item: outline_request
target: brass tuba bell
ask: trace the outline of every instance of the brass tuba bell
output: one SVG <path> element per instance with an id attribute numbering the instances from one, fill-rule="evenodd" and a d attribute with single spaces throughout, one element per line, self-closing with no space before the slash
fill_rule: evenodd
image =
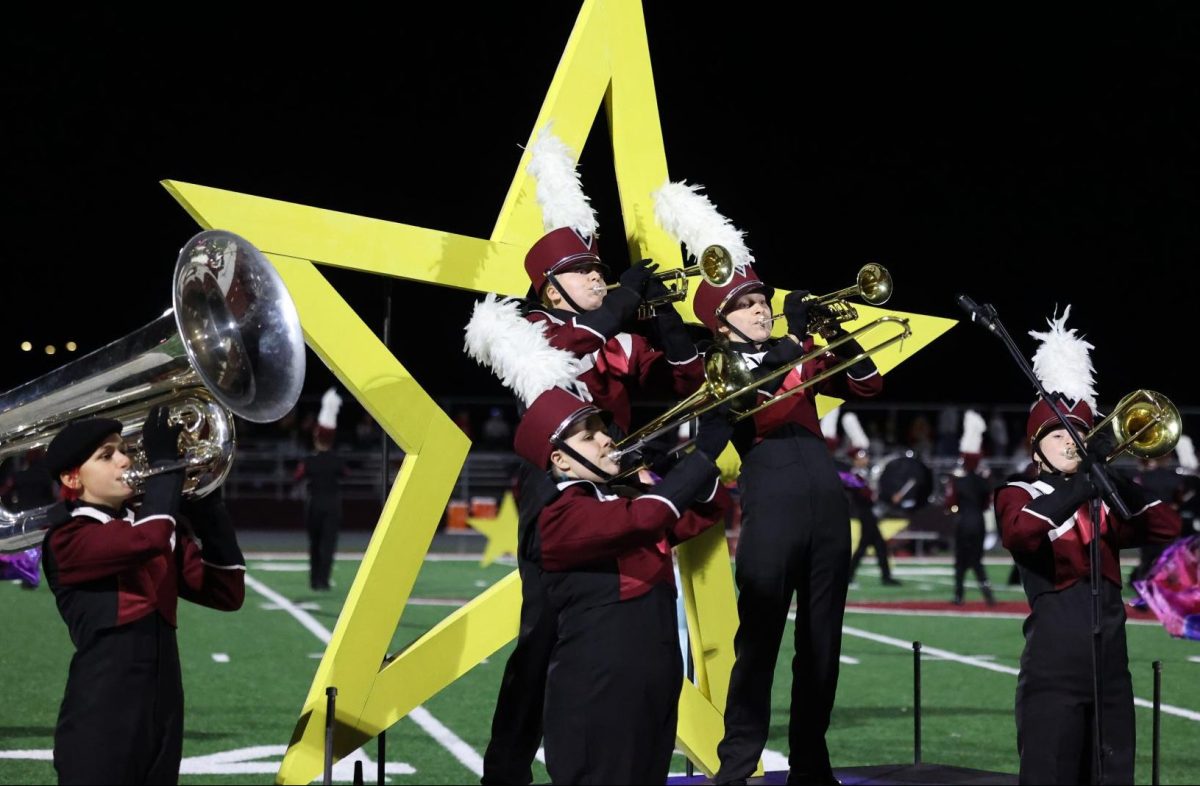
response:
<path id="1" fill-rule="evenodd" d="M 66 423 L 83 416 L 101 416 L 119 420 L 133 463 L 125 478 L 134 488 L 150 474 L 141 450 L 141 430 L 149 410 L 159 404 L 169 406 L 171 422 L 183 424 L 180 467 L 185 469 L 184 495 L 202 497 L 217 488 L 228 475 L 236 443 L 233 415 L 255 422 L 276 421 L 294 407 L 303 385 L 305 369 L 304 341 L 294 303 L 273 266 L 253 245 L 233 233 L 210 229 L 191 238 L 178 255 L 173 281 L 172 309 L 143 328 L 43 376 L 0 395 L 0 461 L 49 444 Z M 12 512 L 0 506 L 0 552 L 20 551 L 42 540 L 52 505 Z"/>

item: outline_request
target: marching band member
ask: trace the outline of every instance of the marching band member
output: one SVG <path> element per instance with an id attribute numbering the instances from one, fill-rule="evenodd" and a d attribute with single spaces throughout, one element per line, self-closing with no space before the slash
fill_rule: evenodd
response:
<path id="1" fill-rule="evenodd" d="M 547 769 L 554 783 L 648 784 L 665 782 L 676 737 L 677 704 L 683 676 L 677 629 L 671 547 L 696 535 L 721 519 L 730 502 L 714 461 L 727 444 L 733 427 L 718 409 L 701 419 L 695 451 L 683 458 L 647 495 L 629 497 L 606 484 L 620 468 L 611 458 L 612 443 L 598 408 L 559 388 L 552 388 L 532 402 L 516 431 L 516 453 L 554 478 L 557 496 L 540 511 L 533 530 L 546 596 L 558 623 L 545 692 L 545 748 Z"/>
<path id="2" fill-rule="evenodd" d="M 722 764 L 714 779 L 718 784 L 743 781 L 752 774 L 769 735 L 771 690 L 775 665 L 793 594 L 798 594 L 789 742 L 791 779 L 834 782 L 825 738 L 836 689 L 850 553 L 849 509 L 838 473 L 822 437 L 815 404 L 816 393 L 846 398 L 873 396 L 881 390 L 882 380 L 869 357 L 845 371 L 758 413 L 732 439 L 743 460 L 740 481 L 743 519 L 736 559 L 739 623 L 725 719 L 725 736 L 717 750 Z M 658 194 L 660 223 L 696 255 L 709 243 L 729 244 L 736 271 L 730 283 L 718 288 L 705 281 L 698 284 L 693 305 L 695 316 L 721 341 L 760 371 L 778 368 L 814 348 L 808 325 L 810 304 L 803 291 L 790 293 L 785 300 L 788 336 L 772 341 L 771 289 L 756 276 L 739 233 L 694 186 L 667 184 Z M 758 401 L 787 390 L 833 364 L 838 359 L 826 353 L 761 388 Z M 837 350 L 848 357 L 862 349 L 852 340 Z M 735 239 L 715 242 L 714 224 Z"/>
<path id="3" fill-rule="evenodd" d="M 56 507 L 43 542 L 43 567 L 75 649 L 55 732 L 54 763 L 60 783 L 177 783 L 182 751 L 183 691 L 175 629 L 178 598 L 228 612 L 239 608 L 244 598 L 244 560 L 228 516 L 216 495 L 181 503 L 182 469 L 148 478 L 144 498 L 136 513 L 126 504 L 135 492 L 121 477 L 131 464 L 118 420 L 91 418 L 70 422 L 50 443 L 45 464 L 72 500 Z M 147 463 L 153 468 L 177 459 L 180 427 L 168 425 L 166 407 L 152 409 L 142 432 Z"/>
<path id="4" fill-rule="evenodd" d="M 1031 611 L 1023 626 L 1026 640 L 1016 692 L 1016 719 L 1021 783 L 1057 784 L 1094 782 L 1093 753 L 1092 610 L 1088 543 L 1097 535 L 1089 503 L 1100 494 L 1084 464 L 1084 447 L 1075 445 L 1050 406 L 1062 412 L 1083 435 L 1093 426 L 1095 409 L 1093 369 L 1088 351 L 1092 346 L 1064 327 L 1070 307 L 1044 333 L 1030 332 L 1042 342 L 1033 360 L 1034 371 L 1054 400 L 1053 406 L 1042 399 L 1033 404 L 1027 423 L 1027 437 L 1039 474 L 1034 482 L 1013 481 L 996 492 L 996 513 L 1004 544 L 1016 559 Z M 1125 611 L 1121 600 L 1120 549 L 1170 540 L 1180 532 L 1180 518 L 1174 510 L 1113 473 L 1114 484 L 1134 516 L 1126 522 L 1102 504 L 1099 527 L 1101 562 L 1101 645 L 1102 725 L 1104 782 L 1132 783 L 1134 774 L 1134 708 L 1125 637 Z"/>
<path id="5" fill-rule="evenodd" d="M 892 576 L 888 556 L 887 543 L 880 532 L 878 520 L 874 510 L 875 496 L 868 481 L 871 463 L 869 439 L 854 413 L 845 413 L 842 417 L 842 424 L 850 442 L 847 452 L 853 463 L 849 473 L 843 470 L 839 473 L 846 488 L 852 516 L 860 521 L 860 538 L 851 558 L 848 583 L 852 583 L 858 567 L 868 547 L 874 547 L 881 577 L 881 584 L 885 586 L 900 586 L 901 582 Z"/>
<path id="6" fill-rule="evenodd" d="M 342 401 L 335 388 L 331 387 L 323 394 L 321 406 L 313 433 L 314 452 L 298 465 L 294 477 L 295 481 L 307 480 L 305 517 L 309 543 L 310 569 L 310 587 L 316 591 L 330 591 L 331 585 L 332 569 L 343 512 L 342 484 L 348 472 L 345 460 L 334 450 L 338 415 Z"/>
<path id="7" fill-rule="evenodd" d="M 964 604 L 964 578 L 968 569 L 974 573 L 985 601 L 990 607 L 996 603 L 983 562 L 984 542 L 986 531 L 984 512 L 991 504 L 992 495 L 991 486 L 979 467 L 982 456 L 982 436 L 987 427 L 983 417 L 973 410 L 968 410 L 964 416 L 963 432 L 960 441 L 961 468 L 946 479 L 944 504 L 947 510 L 955 515 L 955 532 L 954 605 Z"/>
<path id="8" fill-rule="evenodd" d="M 630 431 L 631 392 L 650 392 L 668 397 L 690 395 L 703 381 L 703 365 L 678 313 L 670 305 L 657 310 L 650 326 L 662 350 L 630 329 L 645 298 L 665 294 L 666 285 L 651 276 L 655 267 L 645 259 L 620 275 L 620 286 L 609 292 L 602 277 L 606 267 L 598 255 L 596 216 L 581 188 L 571 151 L 546 127 L 532 146 L 529 171 L 537 180 L 537 194 L 547 233 L 532 246 L 524 261 L 532 292 L 540 304 L 523 310 L 514 301 L 498 302 L 492 296 L 477 304 L 467 331 L 468 354 L 494 370 L 525 404 L 548 385 L 565 386 L 581 398 L 612 414 L 617 435 Z M 518 566 L 522 576 L 522 619 L 517 644 L 507 663 L 492 723 L 492 734 L 484 759 L 483 783 L 531 783 L 531 765 L 542 738 L 542 699 L 555 628 L 541 583 L 533 527 L 539 513 L 556 492 L 542 468 L 523 464 L 518 479 L 519 537 Z"/>

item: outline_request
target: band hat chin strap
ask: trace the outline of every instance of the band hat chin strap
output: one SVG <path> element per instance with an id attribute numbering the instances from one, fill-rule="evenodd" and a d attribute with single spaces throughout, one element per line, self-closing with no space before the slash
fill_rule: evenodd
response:
<path id="1" fill-rule="evenodd" d="M 585 458 L 567 444 L 564 435 L 574 424 L 592 415 L 602 415 L 601 410 L 592 405 L 586 405 L 572 413 L 560 423 L 551 436 L 550 441 L 555 448 L 563 452 L 595 474 L 605 482 L 614 477 L 609 473 L 605 472 Z"/>

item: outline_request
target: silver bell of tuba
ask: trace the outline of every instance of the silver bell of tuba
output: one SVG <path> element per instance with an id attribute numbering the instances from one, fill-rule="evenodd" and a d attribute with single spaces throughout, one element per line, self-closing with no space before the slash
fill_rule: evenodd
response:
<path id="1" fill-rule="evenodd" d="M 120 420 L 133 463 L 125 478 L 135 489 L 150 475 L 141 446 L 141 430 L 151 408 L 161 404 L 169 407 L 171 421 L 184 425 L 180 439 L 181 459 L 177 464 L 154 472 L 185 468 L 184 496 L 202 497 L 220 486 L 229 472 L 236 444 L 233 414 L 253 422 L 275 421 L 291 410 L 298 400 L 305 374 L 304 341 L 296 308 L 277 272 L 261 252 L 243 238 L 227 231 L 209 230 L 190 239 L 179 254 L 173 278 L 172 309 L 139 330 L 39 378 L 0 395 L 0 461 L 46 446 L 67 423 L 80 417 L 99 416 Z M 49 525 L 51 505 L 13 512 L 0 505 L 0 552 L 15 552 L 39 543 Z"/>

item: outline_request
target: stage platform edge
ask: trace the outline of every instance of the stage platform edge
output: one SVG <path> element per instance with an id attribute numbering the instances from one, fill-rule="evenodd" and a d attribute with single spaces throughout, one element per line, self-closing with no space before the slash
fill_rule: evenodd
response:
<path id="1" fill-rule="evenodd" d="M 975 786 L 988 786 L 1018 783 L 1017 775 L 948 765 L 932 764 L 892 764 L 842 768 L 835 768 L 835 775 L 844 786 L 871 785 L 960 784 Z M 787 781 L 787 771 L 767 772 L 763 777 L 749 779 L 748 784 L 784 785 Z M 697 784 L 712 783 L 705 776 L 699 775 L 668 778 L 667 784 Z"/>

